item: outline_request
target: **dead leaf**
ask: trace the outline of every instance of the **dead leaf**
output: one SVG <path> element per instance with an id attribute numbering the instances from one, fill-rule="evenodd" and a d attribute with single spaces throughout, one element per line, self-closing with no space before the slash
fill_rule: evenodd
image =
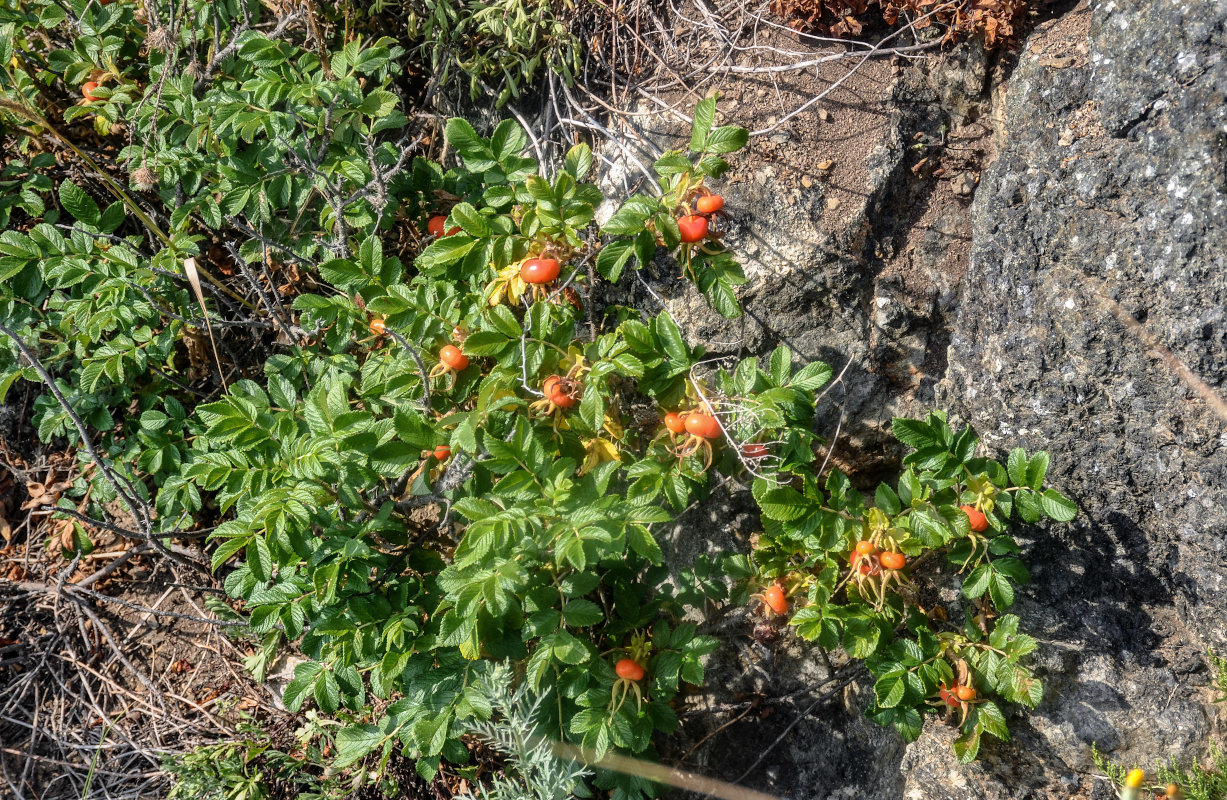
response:
<path id="1" fill-rule="evenodd" d="M 58 521 L 56 535 L 59 537 L 61 546 L 65 551 L 72 552 L 75 550 L 74 528 L 73 520 L 68 519 Z"/>
<path id="2" fill-rule="evenodd" d="M 186 349 L 190 367 L 189 376 L 194 381 L 202 378 L 208 374 L 208 353 L 205 336 L 196 327 L 186 326 L 182 330 L 182 340 Z"/>

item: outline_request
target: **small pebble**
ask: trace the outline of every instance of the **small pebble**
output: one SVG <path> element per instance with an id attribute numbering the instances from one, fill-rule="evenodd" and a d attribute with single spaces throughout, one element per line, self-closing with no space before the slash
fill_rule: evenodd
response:
<path id="1" fill-rule="evenodd" d="M 841 204 L 840 200 L 832 197 L 827 199 L 826 205 L 829 210 L 834 210 L 838 209 Z"/>
<path id="2" fill-rule="evenodd" d="M 976 179 L 974 174 L 969 172 L 962 172 L 952 177 L 950 181 L 950 189 L 954 195 L 964 197 L 969 196 L 973 193 L 976 183 Z"/>
<path id="3" fill-rule="evenodd" d="M 814 180 L 809 174 L 804 174 L 801 179 L 802 186 L 807 189 L 813 187 Z"/>
<path id="4" fill-rule="evenodd" d="M 820 109 L 818 113 L 819 115 L 819 119 L 824 122 L 829 122 L 832 120 L 832 116 L 830 112 L 825 109 Z"/>
<path id="5" fill-rule="evenodd" d="M 831 160 L 825 160 L 818 163 L 817 168 L 824 171 L 830 170 L 833 166 L 834 162 Z"/>

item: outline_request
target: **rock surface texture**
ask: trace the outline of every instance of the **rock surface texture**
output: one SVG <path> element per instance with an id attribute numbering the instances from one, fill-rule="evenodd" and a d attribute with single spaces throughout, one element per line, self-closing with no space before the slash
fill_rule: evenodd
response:
<path id="1" fill-rule="evenodd" d="M 823 359 L 842 375 L 819 404 L 820 433 L 835 442 L 830 462 L 868 484 L 894 470 L 901 452 L 890 449 L 890 419 L 896 415 L 921 415 L 934 404 L 970 243 L 970 195 L 989 140 L 989 127 L 974 121 L 987 111 L 987 61 L 982 49 L 969 47 L 911 68 L 881 60 L 825 64 L 818 74 L 790 74 L 778 87 L 767 76 L 726 76 L 719 85 L 722 122 L 760 131 L 718 184 L 730 217 L 727 241 L 746 268 L 749 283 L 739 293 L 746 314 L 732 321 L 716 315 L 664 257 L 643 273 L 644 283 L 609 291 L 601 300 L 649 308 L 663 302 L 695 340 L 719 356 L 765 355 L 783 342 L 804 362 Z M 832 656 L 831 670 L 818 651 L 741 610 L 713 626 L 722 643 L 707 670 L 720 678 L 689 699 L 697 709 L 684 715 L 682 732 L 664 760 L 783 797 L 891 799 L 903 796 L 905 743 L 894 731 L 879 727 L 862 715 L 872 693 L 865 671 Z M 692 510 L 660 538 L 668 564 L 691 565 L 706 555 L 747 551 L 760 522 L 747 492 L 729 485 Z M 670 115 L 636 117 L 637 134 L 661 150 L 686 146 L 690 128 Z M 612 146 L 602 155 L 617 165 L 602 178 L 613 196 L 630 194 L 643 172 Z M 839 82 L 820 105 L 781 125 L 784 115 Z M 635 154 L 646 165 L 659 154 L 645 149 Z M 948 746 L 941 762 L 953 761 Z M 963 176 L 955 192 L 952 177 Z"/>
<path id="2" fill-rule="evenodd" d="M 763 355 L 779 343 L 848 371 L 821 409 L 825 436 L 839 434 L 831 462 L 867 485 L 894 467 L 886 433 L 891 416 L 940 407 L 978 430 L 989 452 L 1003 458 L 1014 447 L 1051 452 L 1050 482 L 1080 504 L 1076 522 L 1022 531 L 1034 579 L 1015 604 L 1025 629 L 1041 640 L 1035 663 L 1047 689 L 1039 709 L 1011 711 L 1012 743 L 987 740 L 978 762 L 960 767 L 951 754 L 952 729 L 932 718 L 912 746 L 863 719 L 868 681 L 836 665 L 835 679 L 815 651 L 771 632 L 747 642 L 752 620 L 727 620 L 711 674 L 739 676 L 707 691 L 708 710 L 683 721 L 684 765 L 778 795 L 820 798 L 1111 798 L 1116 795 L 1092 766 L 1091 743 L 1113 760 L 1131 765 L 1203 756 L 1212 740 L 1227 741 L 1227 714 L 1215 703 L 1204 655 L 1208 646 L 1227 654 L 1227 407 L 1218 413 L 1227 385 L 1227 0 L 1089 0 L 1059 9 L 1027 35 L 1017 53 L 987 59 L 974 44 L 892 74 L 884 63 L 854 78 L 821 115 L 812 112 L 779 129 L 753 79 L 725 80 L 725 122 L 766 129 L 734 163 L 722 188 L 732 218 L 728 240 L 747 266 L 743 319 L 720 319 L 662 262 L 644 274 L 654 294 L 717 355 Z M 718 493 L 661 541 L 680 564 L 705 553 L 745 550 L 756 522 L 737 494 Z M 639 133 L 662 148 L 681 146 L 684 127 L 664 116 L 645 120 Z M 838 71 L 787 87 L 803 100 L 843 74 Z M 718 731 L 751 695 L 777 699 Z M 610 182 L 637 177 L 629 163 Z"/>
<path id="3" fill-rule="evenodd" d="M 790 74 L 777 90 L 765 76 L 726 76 L 719 85 L 721 121 L 763 133 L 753 137 L 747 150 L 730 158 L 731 168 L 719 185 L 730 220 L 726 241 L 744 265 L 749 281 L 738 293 L 746 313 L 733 321 L 719 317 L 680 275 L 679 265 L 663 260 L 645 274 L 656 295 L 607 298 L 651 308 L 662 298 L 679 322 L 715 355 L 738 357 L 766 353 L 786 343 L 802 361 L 824 360 L 843 376 L 819 408 L 823 435 L 840 441 L 832 463 L 848 471 L 881 469 L 892 415 L 920 415 L 933 406 L 936 382 L 942 375 L 948 340 L 946 329 L 967 260 L 970 224 L 967 212 L 976 170 L 989 140 L 987 126 L 969 122 L 982 113 L 986 55 L 978 48 L 963 48 L 957 56 L 937 58 L 926 68 L 893 67 L 886 59 L 823 64 L 818 75 Z M 664 113 L 637 119 L 638 135 L 661 150 L 686 146 L 690 126 Z M 608 147 L 605 155 L 619 166 L 604 177 L 611 195 L 623 196 L 643 174 L 618 151 Z M 783 124 L 785 113 L 838 84 L 822 104 Z M 638 151 L 641 163 L 649 165 L 659 152 Z M 947 167 L 943 178 L 930 175 L 938 162 Z M 951 179 L 957 177 L 966 193 L 956 193 Z"/>
<path id="4" fill-rule="evenodd" d="M 1006 89 L 998 156 L 981 180 L 972 209 L 974 241 L 938 402 L 975 426 L 991 449 L 1047 449 L 1052 455 L 1051 481 L 1081 505 L 1077 521 L 1037 532 L 1027 554 L 1035 579 L 1019 609 L 1025 623 L 1042 641 L 1039 661 L 1048 692 L 1040 708 L 1012 722 L 1018 738 L 1013 746 L 996 748 L 985 765 L 957 771 L 970 778 L 966 786 L 950 784 L 939 753 L 924 757 L 939 732 L 929 730 L 903 761 L 909 797 L 1065 796 L 1090 768 L 1091 742 L 1116 761 L 1144 764 L 1202 755 L 1212 738 L 1222 739 L 1224 724 L 1202 657 L 1208 646 L 1227 651 L 1227 421 L 1195 387 L 1222 398 L 1227 389 L 1227 3 L 1162 0 L 1122 3 L 1105 0 L 1082 5 L 1031 34 Z"/>
<path id="5" fill-rule="evenodd" d="M 739 778 L 760 753 L 745 742 L 779 743 L 741 782 L 783 796 L 885 798 L 1110 798 L 1116 795 L 1091 764 L 1092 742 L 1111 759 L 1132 765 L 1203 756 L 1211 741 L 1227 739 L 1227 716 L 1213 700 L 1205 648 L 1227 652 L 1227 421 L 1207 398 L 1227 392 L 1227 2 L 1095 1 L 1067 9 L 1026 36 L 1012 70 L 957 55 L 908 71 L 875 94 L 879 121 L 856 136 L 862 161 L 794 192 L 759 149 L 735 162 L 725 194 L 734 213 L 730 243 L 747 257 L 746 318 L 726 323 L 683 297 L 676 311 L 718 352 L 762 353 L 784 340 L 805 357 L 852 365 L 827 412 L 846 418 L 834 464 L 872 472 L 890 416 L 935 405 L 976 428 L 990 452 L 1002 457 L 1015 446 L 1052 453 L 1051 482 L 1082 508 L 1077 521 L 1023 532 L 1034 580 L 1015 605 L 1026 629 L 1042 641 L 1035 660 L 1047 692 L 1038 710 L 1011 712 L 1012 743 L 987 742 L 977 763 L 960 767 L 950 753 L 953 730 L 932 719 L 912 746 L 858 717 L 864 680 L 818 711 L 799 701 L 733 724 L 696 751 L 691 763 L 728 779 Z M 825 680 L 814 653 L 787 642 L 745 644 L 743 633 L 717 674 L 746 673 L 727 690 L 777 695 Z M 705 550 L 743 548 L 745 534 L 718 523 L 729 516 L 713 506 L 697 512 L 700 537 L 681 531 L 666 544 L 685 558 Z M 956 162 L 968 139 L 990 165 Z M 942 162 L 946 177 L 935 181 L 918 161 L 929 155 Z M 794 149 L 823 147 L 820 133 L 786 143 Z M 694 740 L 724 721 L 720 716 L 692 731 Z"/>

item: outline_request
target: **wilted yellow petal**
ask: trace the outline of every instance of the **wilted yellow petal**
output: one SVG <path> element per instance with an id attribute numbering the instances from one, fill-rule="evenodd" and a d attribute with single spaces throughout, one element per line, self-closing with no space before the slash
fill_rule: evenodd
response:
<path id="1" fill-rule="evenodd" d="M 607 415 L 606 416 L 603 425 L 604 429 L 615 439 L 621 439 L 623 435 L 624 430 L 619 421 Z"/>
<path id="2" fill-rule="evenodd" d="M 528 292 L 528 285 L 519 277 L 518 272 L 508 280 L 508 295 L 513 305 L 521 305 L 521 298 Z"/>
<path id="3" fill-rule="evenodd" d="M 490 307 L 500 305 L 506 293 L 506 283 L 496 280 L 490 285 L 487 301 Z"/>
<path id="4" fill-rule="evenodd" d="M 578 472 L 579 475 L 583 475 L 603 462 L 619 460 L 619 455 L 617 447 L 613 442 L 598 437 L 585 442 L 586 456 Z"/>

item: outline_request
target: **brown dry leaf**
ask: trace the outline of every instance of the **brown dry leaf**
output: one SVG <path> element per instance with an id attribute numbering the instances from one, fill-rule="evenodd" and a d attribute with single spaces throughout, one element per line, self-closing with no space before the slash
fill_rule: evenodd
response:
<path id="1" fill-rule="evenodd" d="M 228 277 L 233 275 L 235 271 L 235 265 L 229 255 L 221 245 L 217 244 L 211 244 L 208 248 L 206 252 L 209 263 L 215 266 L 220 273 Z"/>
<path id="2" fill-rule="evenodd" d="M 297 294 L 297 284 L 301 279 L 301 274 L 296 265 L 292 264 L 283 269 L 284 274 L 288 280 L 277 287 L 277 291 L 283 296 L 293 296 Z"/>
<path id="3" fill-rule="evenodd" d="M 19 508 L 24 511 L 36 507 L 42 503 L 42 499 L 46 494 L 46 486 L 42 483 L 33 481 L 26 484 L 26 489 L 29 497 L 25 503 Z"/>
<path id="4" fill-rule="evenodd" d="M 181 334 L 187 353 L 190 366 L 189 375 L 193 381 L 201 379 L 208 374 L 208 352 L 206 339 L 200 330 L 191 326 L 184 326 Z"/>
<path id="5" fill-rule="evenodd" d="M 57 504 L 61 494 L 72 486 L 72 482 L 59 482 L 49 486 L 39 483 L 33 483 L 26 485 L 31 497 L 21 506 L 21 510 L 31 510 L 33 514 L 48 514 L 53 512 L 47 511 L 33 511 L 43 505 L 53 506 Z"/>
<path id="6" fill-rule="evenodd" d="M 184 659 L 179 659 L 172 663 L 171 671 L 176 674 L 181 674 L 195 669 L 195 667 L 188 661 Z"/>
<path id="7" fill-rule="evenodd" d="M 66 519 L 56 523 L 56 535 L 59 537 L 61 546 L 64 550 L 71 552 L 75 550 L 74 531 L 74 525 L 72 520 Z"/>

